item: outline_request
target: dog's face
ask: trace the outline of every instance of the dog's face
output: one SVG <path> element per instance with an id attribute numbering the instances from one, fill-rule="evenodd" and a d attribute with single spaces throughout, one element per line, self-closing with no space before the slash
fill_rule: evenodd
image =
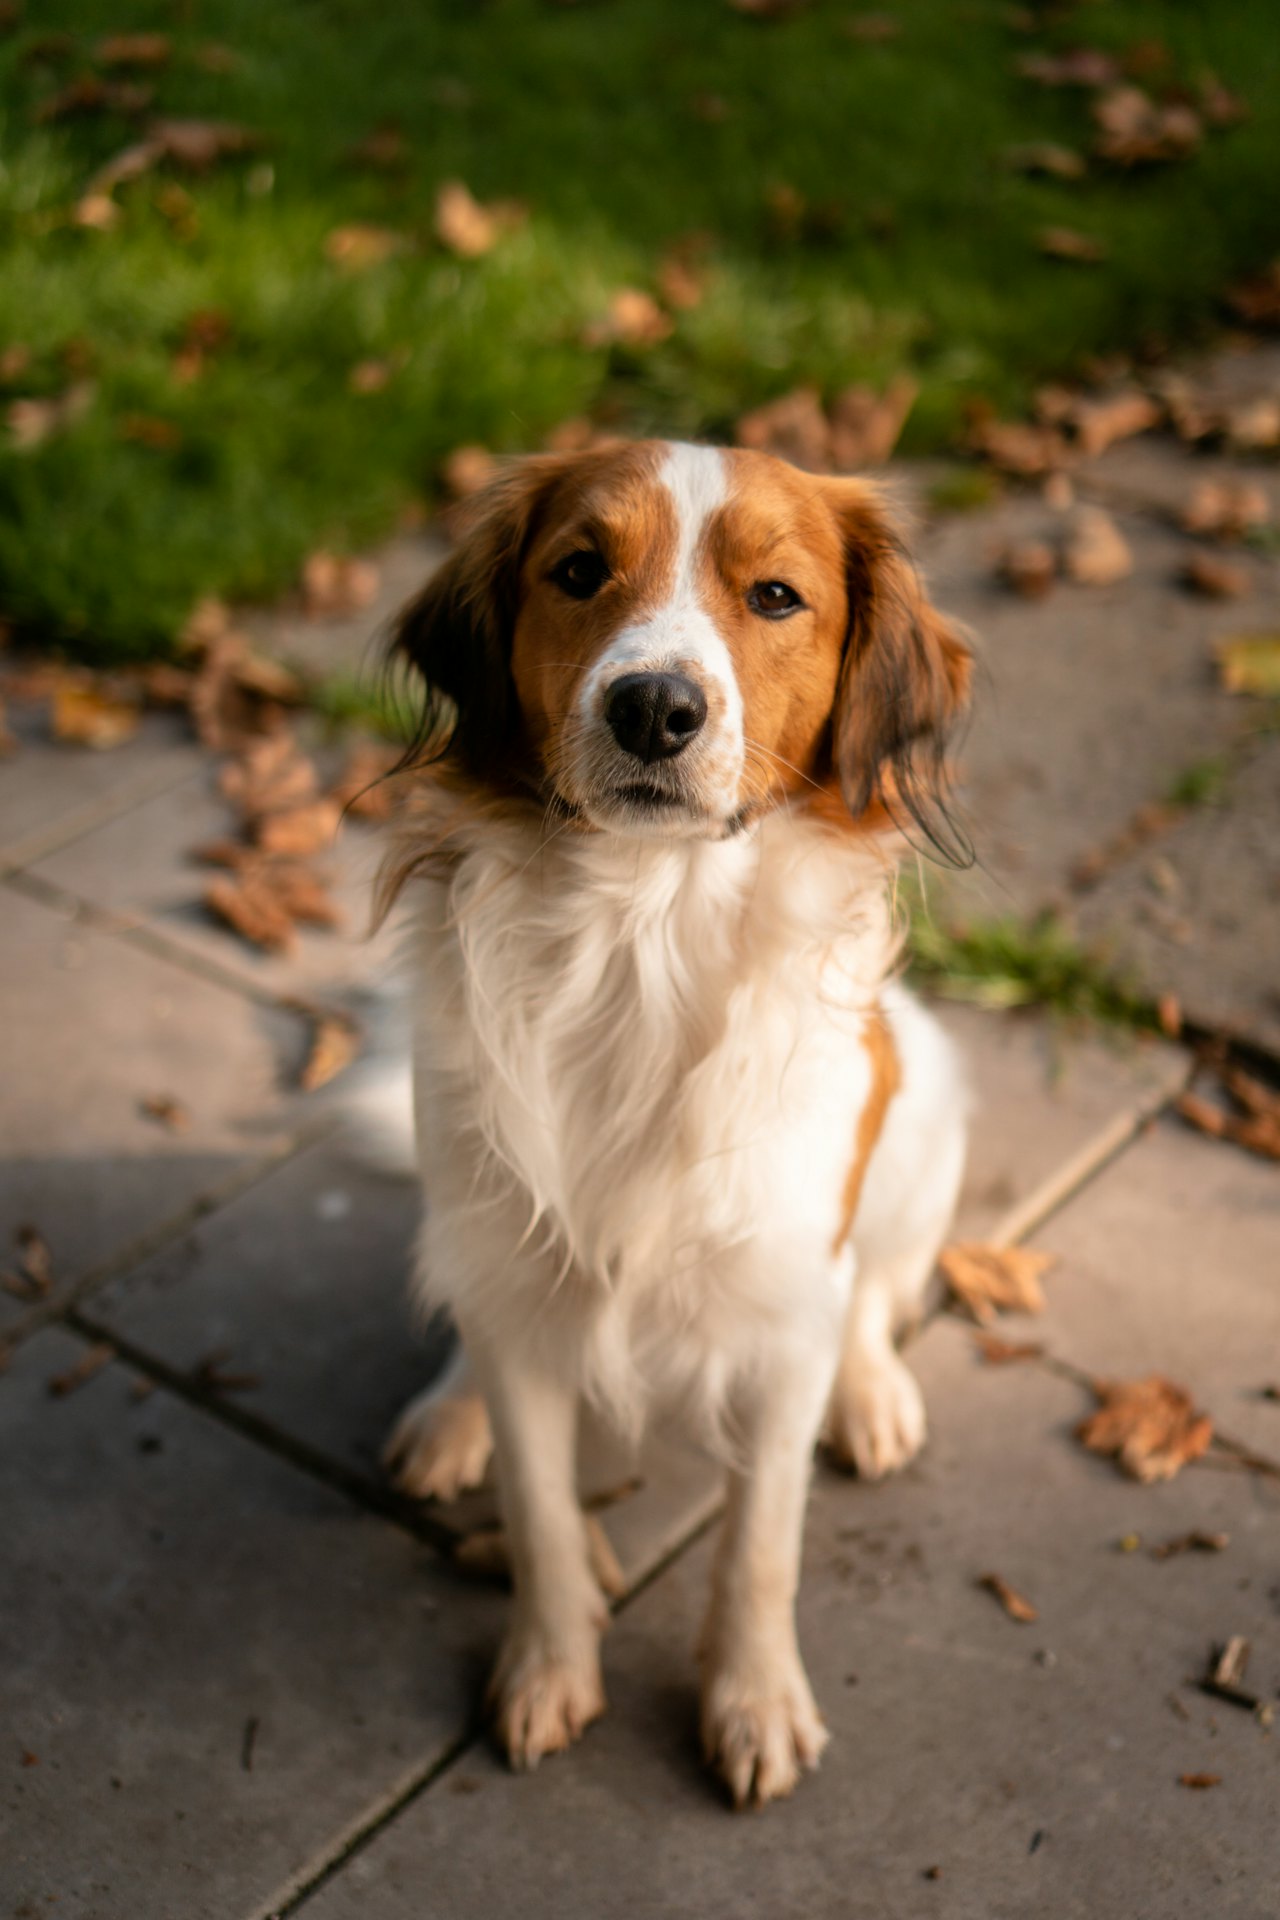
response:
<path id="1" fill-rule="evenodd" d="M 457 550 L 404 617 L 397 639 L 426 676 L 453 753 L 474 778 L 504 787 L 523 786 L 594 829 L 640 837 L 725 837 L 773 804 L 836 778 L 855 818 L 888 791 L 933 832 L 927 810 L 936 800 L 944 738 L 966 697 L 969 657 L 963 643 L 924 600 L 872 489 L 856 481 L 811 476 L 763 454 L 666 443 L 644 443 L 523 461 L 488 490 Z"/>

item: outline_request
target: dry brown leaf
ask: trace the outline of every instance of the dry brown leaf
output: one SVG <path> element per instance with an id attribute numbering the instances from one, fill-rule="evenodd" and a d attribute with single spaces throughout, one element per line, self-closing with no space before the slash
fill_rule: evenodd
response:
<path id="1" fill-rule="evenodd" d="M 1201 142 L 1204 129 L 1197 113 L 1184 103 L 1159 104 L 1139 87 L 1121 86 L 1107 93 L 1094 103 L 1093 116 L 1098 129 L 1095 151 L 1104 161 L 1125 166 L 1153 164 L 1181 159 L 1193 152 Z"/>
<path id="2" fill-rule="evenodd" d="M 93 176 L 88 189 L 90 194 L 110 194 L 116 186 L 142 176 L 165 159 L 192 172 L 205 172 L 221 159 L 250 152 L 260 145 L 259 135 L 236 123 L 186 119 L 160 119 L 149 124 L 142 139 L 119 153 Z"/>
<path id="3" fill-rule="evenodd" d="M 991 1593 L 1000 1603 L 1008 1617 L 1019 1623 L 1026 1624 L 1035 1622 L 1039 1619 L 1038 1609 L 997 1573 L 987 1573 L 976 1581 L 979 1587 Z"/>
<path id="4" fill-rule="evenodd" d="M 276 733 L 284 725 L 286 704 L 294 704 L 302 691 L 287 670 L 253 655 L 244 636 L 224 631 L 203 644 L 203 656 L 190 689 L 189 706 L 193 727 L 202 743 L 217 752 L 237 751 L 255 736 Z"/>
<path id="5" fill-rule="evenodd" d="M 1069 262 L 1085 264 L 1097 264 L 1107 257 L 1106 245 L 1097 237 L 1065 226 L 1055 225 L 1039 229 L 1036 235 L 1036 243 L 1040 251 L 1048 257 Z"/>
<path id="6" fill-rule="evenodd" d="M 971 443 L 975 451 L 981 453 L 1003 472 L 1024 477 L 1032 477 L 1059 469 L 1071 460 L 1071 451 L 1062 433 L 1051 427 L 1022 422 L 983 420 L 976 423 L 971 432 Z"/>
<path id="7" fill-rule="evenodd" d="M 403 132 L 394 123 L 388 122 L 377 127 L 360 141 L 347 148 L 347 159 L 351 164 L 386 173 L 400 172 L 409 164 L 410 148 Z"/>
<path id="8" fill-rule="evenodd" d="M 1183 1025 L 1183 1014 L 1181 1002 L 1176 994 L 1171 991 L 1167 991 L 1159 996 L 1156 1007 L 1158 1024 L 1162 1033 L 1168 1038 L 1176 1041 L 1182 1037 Z"/>
<path id="9" fill-rule="evenodd" d="M 329 262 L 347 273 L 363 272 L 382 264 L 405 249 L 408 243 L 405 235 L 394 230 L 362 223 L 350 223 L 333 229 L 327 234 L 324 243 L 324 253 Z"/>
<path id="10" fill-rule="evenodd" d="M 139 1110 L 146 1117 L 152 1119 L 174 1132 L 186 1132 L 191 1124 L 191 1113 L 176 1097 L 166 1094 L 156 1094 L 144 1097 L 139 1103 Z"/>
<path id="11" fill-rule="evenodd" d="M 1057 573 L 1057 559 L 1051 547 L 1045 542 L 1033 540 L 1011 542 L 1004 550 L 998 562 L 998 573 L 1008 586 L 1021 597 L 1031 600 L 1043 598 L 1050 591 Z"/>
<path id="12" fill-rule="evenodd" d="M 1066 573 L 1079 584 L 1098 587 L 1110 586 L 1129 576 L 1133 570 L 1133 553 L 1111 516 L 1099 507 L 1083 506 L 1076 510 L 1071 530 L 1064 545 L 1063 560 Z"/>
<path id="13" fill-rule="evenodd" d="M 1073 149 L 1051 142 L 1030 142 L 1010 148 L 1005 155 L 1005 164 L 1015 171 L 1033 175 L 1043 175 L 1063 180 L 1076 180 L 1086 173 L 1086 162 L 1083 156 Z"/>
<path id="14" fill-rule="evenodd" d="M 481 1528 L 460 1537 L 453 1543 L 453 1563 L 476 1577 L 506 1581 L 511 1575 L 510 1551 L 504 1527 L 495 1524 Z M 626 1590 L 626 1580 L 602 1525 L 594 1514 L 584 1514 L 584 1526 L 591 1570 L 602 1592 L 609 1598 L 619 1598 Z"/>
<path id="15" fill-rule="evenodd" d="M 1227 480 L 1206 480 L 1196 486 L 1182 508 L 1179 521 L 1186 532 L 1236 541 L 1269 522 L 1271 516 L 1269 500 L 1264 489 L 1255 483 Z"/>
<path id="16" fill-rule="evenodd" d="M 830 409 L 829 458 L 836 471 L 846 472 L 886 462 L 896 446 L 919 391 L 918 381 L 905 374 L 894 377 L 881 395 L 861 384 L 848 387 L 837 396 Z"/>
<path id="17" fill-rule="evenodd" d="M 1201 75 L 1198 85 L 1198 105 L 1203 118 L 1208 125 L 1218 128 L 1225 128 L 1240 124 L 1250 117 L 1250 108 L 1245 100 L 1223 85 L 1211 71 Z"/>
<path id="18" fill-rule="evenodd" d="M 302 588 L 305 611 L 313 617 L 341 617 L 362 611 L 376 599 L 380 583 L 379 569 L 373 562 L 318 550 L 307 558 L 302 569 Z"/>
<path id="19" fill-rule="evenodd" d="M 360 1048 L 360 1030 L 354 1021 L 342 1015 L 323 1014 L 315 1023 L 308 1057 L 300 1073 L 299 1084 L 303 1091 L 312 1092 L 322 1088 L 348 1067 L 357 1056 Z"/>
<path id="20" fill-rule="evenodd" d="M 12 445 L 17 449 L 27 451 L 38 447 L 51 437 L 72 425 L 87 412 L 97 391 L 92 381 L 79 381 L 66 388 L 62 394 L 48 398 L 21 398 L 10 401 L 6 409 L 5 418 Z"/>
<path id="21" fill-rule="evenodd" d="M 1024 77 L 1049 87 L 1078 87 L 1088 89 L 1099 89 L 1113 85 L 1120 78 L 1120 68 L 1114 56 L 1095 48 L 1080 47 L 1061 54 L 1030 52 L 1019 56 L 1015 63 L 1018 72 Z"/>
<path id="22" fill-rule="evenodd" d="M 1209 1772 L 1187 1772 L 1178 1776 L 1178 1784 L 1185 1788 L 1196 1790 L 1205 1790 L 1221 1785 L 1221 1775 Z"/>
<path id="23" fill-rule="evenodd" d="M 296 921 L 322 928 L 335 929 L 343 925 L 343 911 L 333 899 L 327 882 L 311 868 L 300 862 L 271 862 L 265 870 L 260 884 L 268 886 L 275 902 Z"/>
<path id="24" fill-rule="evenodd" d="M 89 1346 L 71 1366 L 50 1378 L 47 1383 L 47 1390 L 51 1397 L 60 1398 L 65 1397 L 90 1381 L 115 1358 L 115 1348 L 104 1342 Z"/>
<path id="25" fill-rule="evenodd" d="M 176 423 L 158 416 L 139 413 L 127 413 L 116 422 L 116 437 L 125 442 L 144 446 L 156 451 L 174 451 L 183 444 L 183 433 Z"/>
<path id="26" fill-rule="evenodd" d="M 989 1333 L 981 1333 L 975 1336 L 975 1344 L 985 1363 L 998 1366 L 1025 1362 L 1040 1358 L 1044 1352 L 1043 1344 L 1038 1342 L 1013 1342 Z"/>
<path id="27" fill-rule="evenodd" d="M 218 879 L 210 882 L 204 891 L 203 900 L 208 910 L 251 944 L 269 951 L 289 951 L 295 943 L 294 921 L 263 876 L 249 875 L 239 879 Z"/>
<path id="28" fill-rule="evenodd" d="M 1147 394 L 1136 388 L 1126 388 L 1102 398 L 1074 400 L 1066 416 L 1066 423 L 1072 431 L 1082 453 L 1089 458 L 1096 457 L 1117 441 L 1148 431 L 1160 424 L 1161 408 Z"/>
<path id="29" fill-rule="evenodd" d="M 635 347 L 651 346 L 665 340 L 673 331 L 673 322 L 649 292 L 625 286 L 610 296 L 606 316 L 589 324 L 583 331 L 582 339 L 585 346 L 595 348 L 615 343 Z"/>
<path id="30" fill-rule="evenodd" d="M 1249 585 L 1249 575 L 1244 568 L 1208 551 L 1196 550 L 1189 555 L 1184 565 L 1182 577 L 1187 587 L 1209 598 L 1226 599 L 1239 597 L 1247 592 Z"/>
<path id="31" fill-rule="evenodd" d="M 1180 1096 L 1175 1108 L 1180 1116 L 1199 1131 L 1256 1153 L 1265 1158 L 1280 1160 L 1280 1099 L 1250 1077 L 1237 1070 L 1228 1069 L 1223 1075 L 1224 1086 L 1243 1111 L 1232 1111 L 1189 1090 Z"/>
<path id="32" fill-rule="evenodd" d="M 1227 1533 L 1194 1530 L 1152 1546 L 1149 1551 L 1151 1558 L 1161 1561 L 1189 1552 L 1217 1553 L 1226 1550 L 1231 1539 Z"/>
<path id="33" fill-rule="evenodd" d="M 700 306 L 706 292 L 708 273 L 704 258 L 709 246 L 708 235 L 691 234 L 676 243 L 662 256 L 656 275 L 658 289 L 667 307 L 677 311 L 691 311 Z"/>
<path id="34" fill-rule="evenodd" d="M 340 808 L 331 798 L 321 798 L 302 806 L 268 812 L 257 819 L 254 828 L 255 841 L 262 851 L 270 856 L 292 859 L 303 858 L 332 848 L 341 820 Z"/>
<path id="35" fill-rule="evenodd" d="M 821 472 L 830 468 L 830 429 L 817 389 L 805 386 L 794 390 L 741 417 L 735 425 L 735 440 L 739 446 L 776 455 L 810 471 Z"/>
<path id="36" fill-rule="evenodd" d="M 47 1293 L 52 1285 L 54 1274 L 52 1256 L 49 1246 L 39 1229 L 30 1224 L 24 1224 L 17 1229 L 14 1236 L 19 1254 L 19 1269 L 23 1278 L 37 1295 Z"/>
<path id="37" fill-rule="evenodd" d="M 195 1387 L 216 1394 L 252 1390 L 260 1386 L 260 1377 L 252 1371 L 232 1370 L 227 1364 L 233 1350 L 227 1348 L 218 1348 L 201 1358 L 189 1371 L 189 1379 Z"/>
<path id="38" fill-rule="evenodd" d="M 0 757 L 11 755 L 18 750 L 18 741 L 8 724 L 7 713 L 4 696 L 0 693 Z"/>
<path id="39" fill-rule="evenodd" d="M 283 731 L 246 744 L 235 759 L 225 764 L 219 772 L 219 791 L 250 820 L 281 809 L 297 807 L 313 800 L 319 787 L 314 764 L 300 752 L 291 734 Z"/>
<path id="40" fill-rule="evenodd" d="M 1268 329 L 1280 327 L 1280 260 L 1276 260 L 1261 273 L 1235 286 L 1227 295 L 1228 304 L 1237 317 L 1248 326 Z"/>
<path id="41" fill-rule="evenodd" d="M 1186 1390 L 1155 1373 L 1141 1380 L 1093 1382 L 1094 1392 L 1100 1404 L 1098 1410 L 1077 1426 L 1077 1436 L 1088 1450 L 1115 1457 L 1124 1473 L 1145 1484 L 1172 1478 L 1183 1466 L 1205 1454 L 1214 1435 L 1211 1417 L 1197 1411 Z"/>
<path id="42" fill-rule="evenodd" d="M 110 81 L 87 73 L 45 100 L 33 111 L 32 118 L 38 124 L 47 124 L 82 115 L 108 111 L 129 116 L 146 112 L 154 102 L 154 91 L 151 87 L 132 82 Z"/>
<path id="43" fill-rule="evenodd" d="M 102 66 L 113 67 L 117 66 L 155 68 L 166 65 L 171 57 L 171 43 L 167 35 L 156 33 L 128 33 L 109 36 L 99 41 L 95 53 L 96 62 Z"/>
<path id="44" fill-rule="evenodd" d="M 1280 695 L 1280 632 L 1260 632 L 1228 636 L 1215 641 L 1214 652 L 1222 686 L 1228 692 L 1271 698 Z"/>
<path id="45" fill-rule="evenodd" d="M 99 750 L 112 750 L 124 744 L 136 734 L 141 720 L 141 709 L 136 700 L 123 697 L 87 681 L 68 679 L 56 685 L 51 705 L 51 732 L 55 740 Z"/>
<path id="46" fill-rule="evenodd" d="M 1046 1303 L 1039 1279 L 1054 1264 L 1054 1256 L 1020 1246 L 1002 1247 L 976 1242 L 950 1244 L 939 1254 L 939 1265 L 953 1297 L 981 1325 L 989 1325 L 999 1312 L 1042 1313 Z"/>
<path id="47" fill-rule="evenodd" d="M 370 395 L 384 391 L 390 383 L 394 369 L 388 360 L 367 359 L 355 363 L 348 372 L 347 383 L 350 392 L 360 395 Z"/>
<path id="48" fill-rule="evenodd" d="M 1270 395 L 1259 395 L 1226 408 L 1220 416 L 1220 428 L 1232 449 L 1239 452 L 1266 451 L 1280 445 L 1280 399 Z"/>
<path id="49" fill-rule="evenodd" d="M 478 258 L 491 251 L 503 234 L 522 224 L 528 213 L 521 204 L 511 201 L 501 201 L 485 205 L 477 201 L 463 182 L 452 180 L 441 184 L 436 195 L 433 230 L 441 244 L 460 258 Z"/>
<path id="50" fill-rule="evenodd" d="M 403 759 L 402 749 L 390 743 L 362 741 L 352 746 L 340 778 L 330 794 L 343 813 L 371 821 L 383 821 L 391 817 L 397 806 L 398 794 L 388 777 Z"/>
<path id="51" fill-rule="evenodd" d="M 487 448 L 478 444 L 467 444 L 455 448 L 444 460 L 441 467 L 441 478 L 450 496 L 455 500 L 465 499 L 480 491 L 494 479 L 499 470 L 499 462 Z"/>

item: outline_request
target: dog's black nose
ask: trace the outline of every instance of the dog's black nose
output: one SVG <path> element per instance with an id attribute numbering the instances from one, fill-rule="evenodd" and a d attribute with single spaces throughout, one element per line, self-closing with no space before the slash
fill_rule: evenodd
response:
<path id="1" fill-rule="evenodd" d="M 705 695 L 693 680 L 675 673 L 639 672 L 620 676 L 608 690 L 604 707 L 605 718 L 620 747 L 646 764 L 680 753 L 702 728 L 708 712 Z"/>

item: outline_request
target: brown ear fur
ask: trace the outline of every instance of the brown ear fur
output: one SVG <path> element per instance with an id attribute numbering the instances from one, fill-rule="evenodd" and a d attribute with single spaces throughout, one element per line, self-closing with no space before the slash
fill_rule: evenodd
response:
<path id="1" fill-rule="evenodd" d="M 426 701 L 410 756 L 418 764 L 447 755 L 473 777 L 492 780 L 514 776 L 521 756 L 520 718 L 510 673 L 511 642 L 517 612 L 521 561 L 541 507 L 568 464 L 564 456 L 537 456 L 514 463 L 473 502 L 453 553 L 399 617 L 390 647 L 417 667 L 426 685 Z"/>
<path id="2" fill-rule="evenodd" d="M 844 529 L 849 622 L 833 718 L 832 757 L 847 807 L 856 818 L 880 801 L 896 819 L 905 811 L 920 829 L 936 853 L 950 864 L 969 865 L 973 856 L 966 837 L 948 811 L 945 755 L 953 730 L 968 704 L 973 657 L 963 636 L 930 604 L 874 490 L 858 482 L 840 483 L 835 507 Z"/>

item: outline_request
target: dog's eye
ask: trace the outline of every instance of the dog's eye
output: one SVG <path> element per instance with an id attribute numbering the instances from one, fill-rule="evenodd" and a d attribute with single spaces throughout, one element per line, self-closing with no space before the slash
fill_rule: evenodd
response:
<path id="1" fill-rule="evenodd" d="M 572 553 L 558 563 L 549 577 L 566 595 L 579 600 L 586 600 L 594 596 L 610 577 L 608 565 L 597 551 L 584 549 Z"/>
<path id="2" fill-rule="evenodd" d="M 783 618 L 803 608 L 805 604 L 799 594 L 785 582 L 772 580 L 755 583 L 747 593 L 747 602 L 752 611 L 764 617 L 774 619 Z"/>

